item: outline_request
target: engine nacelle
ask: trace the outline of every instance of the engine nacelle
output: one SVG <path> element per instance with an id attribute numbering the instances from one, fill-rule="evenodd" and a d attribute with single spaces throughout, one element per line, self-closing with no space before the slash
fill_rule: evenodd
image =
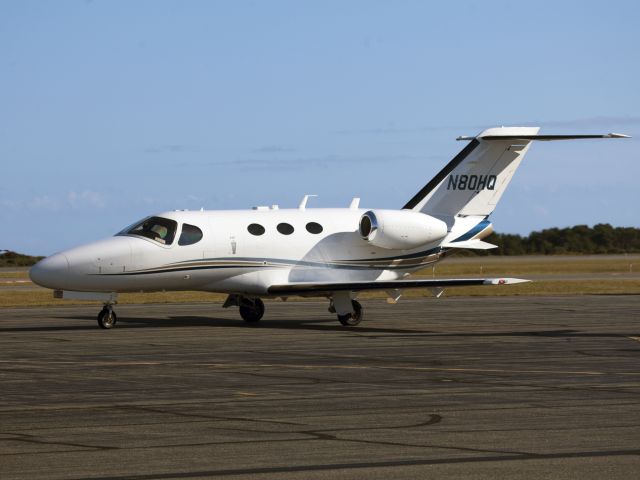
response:
<path id="1" fill-rule="evenodd" d="M 375 246 L 388 249 L 412 249 L 444 238 L 448 231 L 446 223 L 436 218 L 422 213 L 409 210 L 371 210 L 364 213 L 360 220 L 359 227 L 359 232 L 362 238 Z"/>

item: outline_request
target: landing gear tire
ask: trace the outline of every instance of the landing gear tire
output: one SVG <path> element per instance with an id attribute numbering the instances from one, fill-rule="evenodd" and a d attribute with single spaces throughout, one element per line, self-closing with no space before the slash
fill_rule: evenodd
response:
<path id="1" fill-rule="evenodd" d="M 263 301 L 257 297 L 255 300 L 244 303 L 239 306 L 240 315 L 245 322 L 250 323 L 256 323 L 260 321 L 263 316 L 265 311 L 265 307 Z"/>
<path id="2" fill-rule="evenodd" d="M 362 321 L 364 316 L 363 309 L 360 303 L 356 300 L 352 300 L 353 312 L 342 315 L 337 315 L 339 322 L 344 326 L 356 326 Z"/>
<path id="3" fill-rule="evenodd" d="M 105 307 L 99 312 L 97 319 L 99 327 L 103 329 L 111 329 L 116 325 L 117 319 L 116 313 L 110 308 Z"/>

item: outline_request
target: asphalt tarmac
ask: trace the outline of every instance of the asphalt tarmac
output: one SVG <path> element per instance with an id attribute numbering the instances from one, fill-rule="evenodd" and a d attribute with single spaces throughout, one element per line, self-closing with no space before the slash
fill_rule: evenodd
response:
<path id="1" fill-rule="evenodd" d="M 224 310 L 218 304 L 118 306 L 118 327 L 101 331 L 94 320 L 99 307 L 0 309 L 0 479 L 175 479 L 211 478 L 308 479 L 525 478 L 636 479 L 640 470 L 640 296 L 410 299 L 390 306 L 377 299 L 365 302 L 366 319 L 358 328 L 342 328 L 321 302 L 268 303 L 265 317 L 259 326 L 245 326 L 234 309 Z"/>

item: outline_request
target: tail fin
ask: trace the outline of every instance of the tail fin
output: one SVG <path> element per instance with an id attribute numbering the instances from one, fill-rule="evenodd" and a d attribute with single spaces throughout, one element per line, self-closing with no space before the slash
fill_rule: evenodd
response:
<path id="1" fill-rule="evenodd" d="M 461 216 L 486 217 L 492 213 L 529 148 L 531 140 L 558 140 L 596 138 L 628 138 L 620 134 L 592 135 L 538 135 L 539 127 L 503 127 L 487 129 L 475 137 L 459 137 L 458 140 L 470 140 L 470 143 L 402 208 L 416 210 L 439 218 Z"/>
<path id="2" fill-rule="evenodd" d="M 462 140 L 472 141 L 403 207 L 423 212 L 436 217 L 451 217 L 456 215 L 485 217 L 492 213 L 528 149 L 531 142 L 530 138 L 536 135 L 540 128 L 534 127 L 489 128 L 474 138 L 463 137 Z M 499 135 L 499 139 L 487 138 Z"/>

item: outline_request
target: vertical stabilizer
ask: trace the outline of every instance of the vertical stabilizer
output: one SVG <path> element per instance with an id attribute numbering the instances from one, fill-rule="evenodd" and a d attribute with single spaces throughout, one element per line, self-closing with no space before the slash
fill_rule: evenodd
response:
<path id="1" fill-rule="evenodd" d="M 528 149 L 531 141 L 530 137 L 536 137 L 539 127 L 504 127 L 485 130 L 476 137 L 463 138 L 471 142 L 403 207 L 438 217 L 469 216 L 486 217 L 492 213 Z"/>

